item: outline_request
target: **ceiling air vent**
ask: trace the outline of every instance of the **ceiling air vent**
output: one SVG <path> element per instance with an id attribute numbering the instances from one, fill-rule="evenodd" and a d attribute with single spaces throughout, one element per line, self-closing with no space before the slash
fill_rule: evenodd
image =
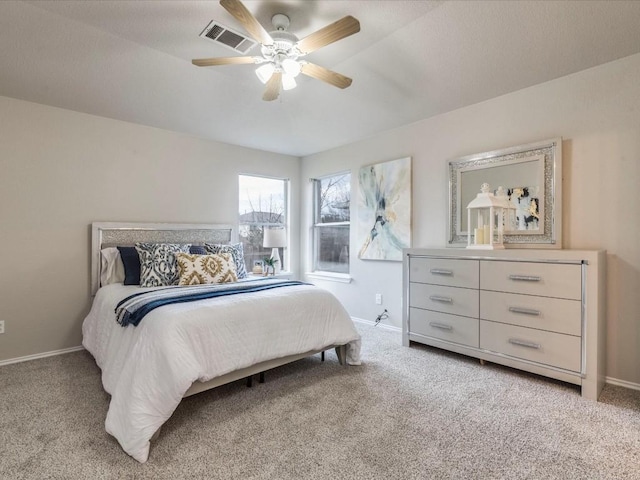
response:
<path id="1" fill-rule="evenodd" d="M 214 21 L 211 21 L 199 36 L 205 38 L 206 38 L 240 53 L 245 54 L 258 43 L 257 42 L 237 32 Z"/>

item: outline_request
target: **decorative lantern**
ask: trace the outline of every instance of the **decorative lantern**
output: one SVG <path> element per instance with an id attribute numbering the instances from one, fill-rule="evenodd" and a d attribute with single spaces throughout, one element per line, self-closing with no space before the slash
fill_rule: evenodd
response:
<path id="1" fill-rule="evenodd" d="M 481 193 L 477 194 L 476 198 L 469 203 L 467 207 L 468 217 L 468 243 L 467 248 L 472 249 L 482 249 L 486 250 L 501 249 L 505 249 L 503 244 L 505 216 L 510 207 L 507 197 L 503 194 L 498 196 L 491 194 L 489 183 L 483 183 L 481 187 Z M 505 192 L 503 188 L 499 186 L 498 193 Z M 472 231 L 473 233 L 473 244 L 472 241 Z M 476 220 L 472 223 L 472 219 Z"/>

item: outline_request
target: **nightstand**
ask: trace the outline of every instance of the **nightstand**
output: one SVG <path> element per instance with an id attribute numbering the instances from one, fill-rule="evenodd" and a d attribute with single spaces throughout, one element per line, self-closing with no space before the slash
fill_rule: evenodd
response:
<path id="1" fill-rule="evenodd" d="M 257 274 L 249 273 L 248 276 L 250 278 L 272 278 L 287 279 L 291 279 L 292 277 L 292 272 L 283 271 L 278 273 L 274 275 L 269 275 L 266 277 L 262 274 Z"/>

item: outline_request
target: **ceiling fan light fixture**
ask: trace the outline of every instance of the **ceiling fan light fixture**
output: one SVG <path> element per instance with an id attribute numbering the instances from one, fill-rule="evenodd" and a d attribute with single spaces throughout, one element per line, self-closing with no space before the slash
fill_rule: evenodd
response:
<path id="1" fill-rule="evenodd" d="M 275 71 L 275 66 L 271 63 L 266 63 L 258 68 L 257 68 L 255 72 L 258 78 L 263 84 L 267 83 Z"/>
<path id="2" fill-rule="evenodd" d="M 281 64 L 284 72 L 292 77 L 297 77 L 301 71 L 301 66 L 299 62 L 290 58 L 286 58 L 288 59 L 283 60 Z"/>
<path id="3" fill-rule="evenodd" d="M 295 78 L 291 75 L 285 72 L 282 76 L 282 86 L 283 90 L 289 90 L 294 89 L 297 85 Z"/>
<path id="4" fill-rule="evenodd" d="M 256 77 L 266 86 L 262 99 L 266 101 L 272 101 L 277 99 L 282 90 L 290 90 L 297 86 L 295 78 L 300 74 L 323 81 L 338 88 L 344 89 L 351 85 L 353 79 L 301 59 L 307 55 L 323 47 L 334 43 L 360 31 L 360 22 L 355 18 L 348 15 L 300 39 L 295 35 L 287 31 L 290 23 L 289 17 L 283 14 L 275 14 L 272 18 L 272 24 L 276 31 L 268 32 L 240 0 L 219 0 L 221 6 L 239 22 L 249 34 L 250 40 L 261 45 L 260 55 L 239 57 L 223 57 L 191 60 L 193 64 L 199 67 L 205 67 L 223 65 L 252 64 L 261 66 L 255 68 Z M 209 38 L 216 33 L 220 25 L 215 24 L 206 32 Z M 215 32 L 211 33 L 215 26 Z"/>

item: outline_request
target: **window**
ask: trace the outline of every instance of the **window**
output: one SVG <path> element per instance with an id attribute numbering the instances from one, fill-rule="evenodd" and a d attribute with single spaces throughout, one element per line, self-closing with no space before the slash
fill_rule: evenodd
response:
<path id="1" fill-rule="evenodd" d="M 314 271 L 320 271 L 338 273 L 349 273 L 349 247 L 350 225 L 350 183 L 351 177 L 350 173 L 343 173 L 314 180 L 314 222 L 313 233 Z"/>
<path id="2" fill-rule="evenodd" d="M 239 175 L 239 240 L 243 245 L 245 261 L 249 273 L 253 268 L 255 263 L 271 256 L 272 249 L 263 247 L 264 227 L 287 227 L 288 219 L 287 205 L 288 201 L 288 180 L 264 177 L 244 175 Z M 284 246 L 278 250 L 282 264 L 280 266 L 282 270 L 287 270 L 287 259 Z"/>

